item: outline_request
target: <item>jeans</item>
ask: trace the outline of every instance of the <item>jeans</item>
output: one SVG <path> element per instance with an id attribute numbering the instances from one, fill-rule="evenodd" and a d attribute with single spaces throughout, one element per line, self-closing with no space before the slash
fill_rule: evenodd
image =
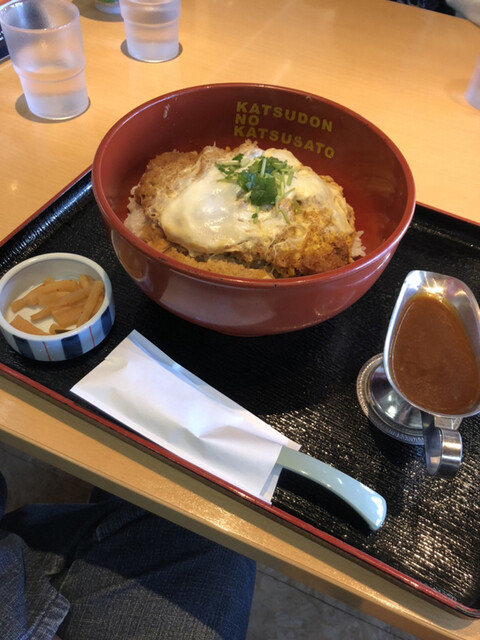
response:
<path id="1" fill-rule="evenodd" d="M 87 505 L 30 505 L 3 516 L 0 522 L 0 638 L 11 640 L 45 640 L 57 633 L 62 640 L 148 640 L 153 639 L 198 640 L 245 639 L 255 579 L 255 565 L 253 561 L 128 503 L 96 490 L 96 498 Z M 0 480 L 0 507 L 4 503 Z"/>

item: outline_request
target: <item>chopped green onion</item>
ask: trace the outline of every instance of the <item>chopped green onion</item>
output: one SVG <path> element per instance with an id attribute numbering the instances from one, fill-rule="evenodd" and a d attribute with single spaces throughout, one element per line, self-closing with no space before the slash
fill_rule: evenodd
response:
<path id="1" fill-rule="evenodd" d="M 218 169 L 224 176 L 223 181 L 238 184 L 245 198 L 249 199 L 250 203 L 256 207 L 273 206 L 277 212 L 282 214 L 287 224 L 290 224 L 285 212 L 280 211 L 278 204 L 279 199 L 282 199 L 293 191 L 285 189 L 292 184 L 294 173 L 293 167 L 286 162 L 274 157 L 267 157 L 263 154 L 246 167 L 242 168 L 243 154 L 238 154 L 232 160 L 215 164 Z M 256 221 L 258 218 L 258 212 L 251 217 Z"/>

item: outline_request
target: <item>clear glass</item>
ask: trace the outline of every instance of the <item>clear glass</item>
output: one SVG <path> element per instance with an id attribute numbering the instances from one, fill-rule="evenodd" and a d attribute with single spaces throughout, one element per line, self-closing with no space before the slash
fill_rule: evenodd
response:
<path id="1" fill-rule="evenodd" d="M 142 61 L 155 62 L 166 61 L 175 57 L 179 50 L 179 30 L 180 0 L 120 0 L 120 8 L 124 23 L 128 51 L 131 56 Z"/>
<path id="2" fill-rule="evenodd" d="M 20 79 L 28 107 L 32 113 L 42 118 L 53 119 L 65 119 L 79 115 L 88 108 L 89 103 L 84 72 L 85 60 L 78 9 L 74 4 L 65 0 L 20 0 L 0 10 L 0 20 L 13 66 Z"/>
<path id="3" fill-rule="evenodd" d="M 466 93 L 466 99 L 471 105 L 477 109 L 480 109 L 480 55 L 477 59 L 475 67 L 470 81 Z"/>

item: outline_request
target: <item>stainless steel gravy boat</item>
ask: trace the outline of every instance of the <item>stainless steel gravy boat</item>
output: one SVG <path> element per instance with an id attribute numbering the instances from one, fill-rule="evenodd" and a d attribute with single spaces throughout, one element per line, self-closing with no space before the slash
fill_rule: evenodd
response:
<path id="1" fill-rule="evenodd" d="M 462 440 L 458 428 L 464 418 L 480 412 L 480 393 L 478 402 L 462 415 L 436 414 L 429 413 L 426 409 L 411 402 L 397 387 L 390 368 L 390 354 L 397 324 L 407 303 L 413 295 L 423 292 L 434 294 L 441 297 L 453 305 L 463 323 L 480 368 L 480 309 L 475 297 L 466 284 L 456 278 L 428 271 L 417 270 L 409 272 L 403 284 L 390 319 L 383 352 L 369 360 L 360 371 L 357 381 L 357 395 L 362 408 L 373 424 L 381 430 L 396 439 L 407 443 L 424 445 L 428 474 L 451 478 L 458 471 L 462 458 Z"/>

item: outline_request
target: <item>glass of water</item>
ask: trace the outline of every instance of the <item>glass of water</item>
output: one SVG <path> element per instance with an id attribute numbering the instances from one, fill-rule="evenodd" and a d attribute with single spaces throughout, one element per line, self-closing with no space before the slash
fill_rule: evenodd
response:
<path id="1" fill-rule="evenodd" d="M 181 6 L 181 0 L 120 0 L 120 9 L 124 22 L 127 46 L 129 54 L 136 59 L 148 62 L 163 62 L 176 57 L 179 51 L 179 21 Z"/>
<path id="2" fill-rule="evenodd" d="M 84 71 L 85 67 L 85 60 L 78 9 L 74 4 L 66 0 L 19 0 L 0 9 L 0 20 L 13 66 L 19 77 L 29 109 L 36 116 L 48 119 L 65 119 L 74 117 L 85 111 L 89 105 Z"/>

